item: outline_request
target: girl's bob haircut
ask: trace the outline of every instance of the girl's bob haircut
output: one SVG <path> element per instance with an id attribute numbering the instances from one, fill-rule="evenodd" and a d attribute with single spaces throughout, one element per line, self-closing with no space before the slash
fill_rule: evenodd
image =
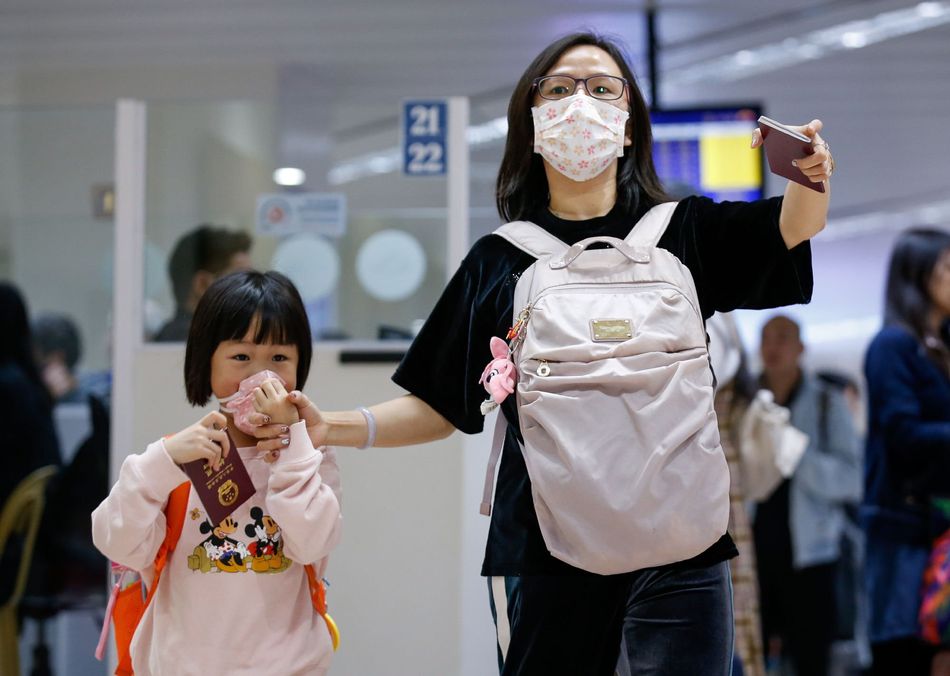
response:
<path id="1" fill-rule="evenodd" d="M 312 356 L 312 338 L 308 318 L 298 291 L 288 278 L 277 272 L 240 271 L 230 274 L 215 281 L 200 299 L 191 323 L 186 348 L 184 367 L 185 384 L 188 401 L 194 406 L 204 406 L 212 396 L 211 383 L 211 357 L 222 342 L 243 339 L 251 325 L 256 325 L 254 343 L 296 345 L 299 358 L 296 379 L 296 388 L 302 390 L 309 372 Z"/>

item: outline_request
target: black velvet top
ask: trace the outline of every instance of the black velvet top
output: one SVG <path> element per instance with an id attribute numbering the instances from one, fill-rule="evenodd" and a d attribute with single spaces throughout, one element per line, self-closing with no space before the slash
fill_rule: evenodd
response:
<path id="1" fill-rule="evenodd" d="M 393 381 L 428 404 L 464 433 L 478 433 L 484 428 L 480 405 L 488 396 L 478 381 L 486 364 L 492 359 L 488 345 L 492 335 L 504 338 L 511 324 L 516 280 L 534 259 L 500 237 L 489 235 L 475 242 L 393 376 Z M 680 202 L 659 245 L 673 254 L 692 272 L 704 319 L 719 311 L 769 308 L 810 301 L 813 284 L 810 246 L 808 241 L 788 251 L 779 231 L 780 198 L 749 202 L 715 202 L 703 197 L 689 197 Z M 552 557 L 544 543 L 533 504 L 529 477 L 517 441 L 520 437 L 516 407 L 513 395 L 501 407 L 510 424 L 499 470 L 482 575 L 515 575 L 588 574 Z M 531 220 L 569 245 L 597 234 L 624 238 L 636 222 L 615 209 L 605 216 L 583 221 L 565 221 L 545 210 Z M 714 546 L 694 559 L 674 565 L 707 566 L 738 555 L 733 543 L 726 533 Z"/>

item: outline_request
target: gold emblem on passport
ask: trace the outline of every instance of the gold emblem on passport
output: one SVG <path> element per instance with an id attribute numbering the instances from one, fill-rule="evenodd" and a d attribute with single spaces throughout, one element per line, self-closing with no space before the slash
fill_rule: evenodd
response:
<path id="1" fill-rule="evenodd" d="M 217 489 L 219 503 L 225 506 L 230 506 L 236 501 L 239 495 L 239 486 L 231 480 L 227 480 Z"/>
<path id="2" fill-rule="evenodd" d="M 631 321 L 627 319 L 600 319 L 596 320 L 591 320 L 591 327 L 592 337 L 595 342 L 621 342 L 630 339 L 632 335 Z"/>

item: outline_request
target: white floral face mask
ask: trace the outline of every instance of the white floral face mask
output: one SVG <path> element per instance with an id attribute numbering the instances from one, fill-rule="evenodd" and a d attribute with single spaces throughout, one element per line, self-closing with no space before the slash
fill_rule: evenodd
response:
<path id="1" fill-rule="evenodd" d="M 579 92 L 572 96 L 554 101 L 546 101 L 543 105 L 532 108 L 534 127 L 534 150 L 559 172 L 574 181 L 586 181 L 599 175 L 618 157 L 623 157 L 625 129 L 629 113 L 610 103 L 596 99 Z"/>

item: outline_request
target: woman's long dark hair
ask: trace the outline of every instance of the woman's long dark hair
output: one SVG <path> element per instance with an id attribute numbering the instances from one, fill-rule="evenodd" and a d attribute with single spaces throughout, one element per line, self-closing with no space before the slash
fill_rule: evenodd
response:
<path id="1" fill-rule="evenodd" d="M 630 111 L 628 126 L 633 145 L 624 147 L 624 155 L 619 160 L 617 175 L 617 204 L 629 215 L 635 215 L 642 205 L 651 206 L 668 199 L 656 174 L 652 157 L 652 132 L 647 105 L 620 46 L 614 40 L 592 33 L 585 32 L 568 35 L 556 41 L 543 50 L 527 68 L 516 85 L 508 107 L 508 135 L 496 185 L 496 205 L 501 218 L 506 221 L 527 219 L 548 205 L 549 190 L 541 156 L 533 152 L 534 131 L 531 110 L 533 99 L 533 81 L 547 73 L 567 50 L 577 46 L 588 45 L 598 47 L 610 55 L 628 83 Z"/>
<path id="2" fill-rule="evenodd" d="M 938 229 L 917 228 L 907 230 L 900 235 L 891 254 L 885 294 L 884 326 L 899 325 L 908 330 L 925 346 L 929 338 L 936 337 L 928 323 L 933 304 L 929 287 L 935 268 L 943 252 L 950 250 L 950 233 Z"/>
<path id="3" fill-rule="evenodd" d="M 47 389 L 41 377 L 34 357 L 29 320 L 25 302 L 19 290 L 9 282 L 0 282 L 0 344 L 0 363 L 13 363 L 38 387 L 45 401 L 49 403 Z"/>

